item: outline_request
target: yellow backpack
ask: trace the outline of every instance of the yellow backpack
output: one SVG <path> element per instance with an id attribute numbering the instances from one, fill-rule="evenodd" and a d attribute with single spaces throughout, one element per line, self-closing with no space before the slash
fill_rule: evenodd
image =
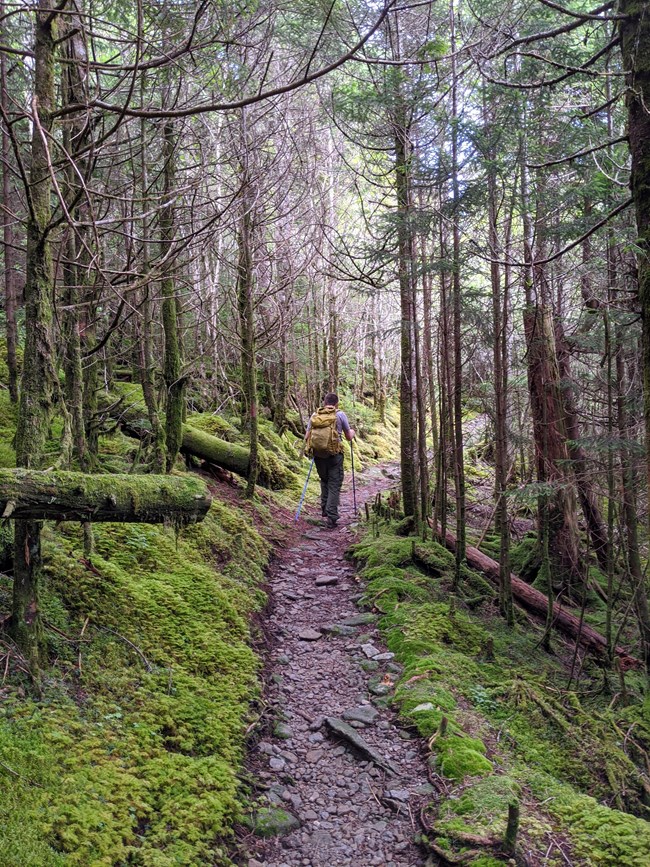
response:
<path id="1" fill-rule="evenodd" d="M 343 452 L 343 447 L 336 428 L 337 410 L 333 407 L 321 407 L 311 416 L 311 427 L 308 442 L 308 453 L 316 457 L 323 458 L 332 456 Z"/>

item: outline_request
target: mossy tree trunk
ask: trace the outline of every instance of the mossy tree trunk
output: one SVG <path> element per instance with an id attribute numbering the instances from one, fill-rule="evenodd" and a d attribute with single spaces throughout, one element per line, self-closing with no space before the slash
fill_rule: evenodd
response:
<path id="1" fill-rule="evenodd" d="M 585 576 L 578 544 L 577 505 L 574 481 L 569 472 L 569 456 L 564 418 L 560 375 L 555 343 L 552 311 L 545 305 L 539 304 L 528 308 L 524 311 L 524 326 L 528 356 L 529 384 L 539 483 L 545 486 L 544 497 L 547 520 L 549 555 L 554 581 L 560 583 L 574 595 L 583 585 Z"/>
<path id="2" fill-rule="evenodd" d="M 494 113 L 487 107 L 487 94 L 483 93 L 485 130 L 488 140 L 487 154 L 489 238 L 492 302 L 495 450 L 495 514 L 496 528 L 500 538 L 500 570 L 499 603 L 501 612 L 510 628 L 514 626 L 514 611 L 510 570 L 510 541 L 508 511 L 506 495 L 508 453 L 507 422 L 508 368 L 508 290 L 507 281 L 502 287 L 502 276 L 499 260 L 503 256 L 498 231 L 499 211 L 496 169 L 495 124 Z"/>
<path id="3" fill-rule="evenodd" d="M 620 45 L 627 86 L 626 99 L 628 115 L 628 137 L 631 156 L 631 169 L 630 184 L 635 207 L 638 239 L 637 244 L 638 280 L 642 327 L 642 348 L 648 489 L 650 489 L 650 110 L 650 18 L 646 0 L 620 0 L 618 12 L 625 17 L 620 21 Z"/>
<path id="4" fill-rule="evenodd" d="M 639 526 L 636 499 L 636 477 L 633 453 L 629 446 L 630 434 L 626 397 L 628 390 L 626 384 L 624 354 L 620 332 L 616 327 L 615 336 L 616 388 L 616 409 L 618 433 L 623 445 L 621 453 L 621 481 L 623 501 L 623 525 L 627 542 L 625 549 L 627 559 L 628 573 L 643 645 L 643 654 L 647 675 L 650 676 L 650 613 L 645 572 L 642 565 L 638 533 Z"/>
<path id="5" fill-rule="evenodd" d="M 82 364 L 82 350 L 80 330 L 80 286 L 84 281 L 78 262 L 82 251 L 79 247 L 76 227 L 68 224 L 63 259 L 64 301 L 63 324 L 64 348 L 65 397 L 71 423 L 73 454 L 82 470 L 90 469 L 84 413 L 84 384 Z M 84 75 L 87 55 L 78 16 L 72 15 L 61 22 L 61 30 L 65 30 L 65 39 L 61 42 L 67 62 L 62 69 L 62 98 L 65 105 L 83 104 L 87 96 Z M 79 198 L 75 190 L 77 170 L 87 178 L 88 170 L 87 159 L 79 154 L 84 151 L 90 127 L 85 114 L 75 113 L 67 118 L 63 125 L 63 144 L 68 157 L 65 173 L 65 193 L 71 215 L 75 221 L 80 217 Z"/>
<path id="6" fill-rule="evenodd" d="M 3 125 L 2 132 L 2 180 L 4 209 L 3 220 L 4 282 L 7 351 L 8 383 L 9 392 L 12 403 L 18 403 L 18 378 L 16 348 L 17 338 L 16 309 L 17 305 L 15 276 L 14 269 L 15 260 L 12 210 L 11 171 L 10 155 L 11 145 L 7 129 Z M 9 102 L 7 74 L 7 56 L 5 52 L 0 52 L 0 98 L 5 117 L 9 110 Z M 0 29 L 4 43 L 9 44 L 4 15 L 5 3 L 0 1 L 0 13 L 3 23 Z"/>
<path id="7" fill-rule="evenodd" d="M 401 480 L 404 512 L 406 516 L 416 516 L 418 495 L 415 452 L 416 446 L 415 383 L 413 335 L 414 306 L 411 274 L 410 211 L 410 191 L 409 180 L 411 147 L 405 108 L 400 106 L 400 116 L 395 120 L 393 133 L 395 154 L 394 174 L 397 203 L 398 227 L 398 265 L 401 323 L 400 354 L 400 392 Z"/>
<path id="8" fill-rule="evenodd" d="M 464 460 L 462 388 L 462 308 L 460 242 L 460 209 L 458 113 L 458 84 L 456 50 L 456 25 L 453 1 L 449 6 L 450 16 L 451 50 L 452 62 L 451 70 L 452 80 L 452 125 L 451 138 L 453 213 L 452 229 L 453 251 L 452 300 L 453 340 L 453 371 L 454 469 L 456 504 L 457 547 L 455 553 L 456 566 L 453 585 L 455 590 L 459 588 L 461 576 L 461 570 L 465 562 L 466 532 L 466 490 Z"/>
<path id="9" fill-rule="evenodd" d="M 444 533 L 447 529 L 448 507 L 447 483 L 449 466 L 450 422 L 450 408 L 449 403 L 451 388 L 449 365 L 449 346 L 448 277 L 445 268 L 441 266 L 439 275 L 440 307 L 438 334 L 438 374 L 440 413 L 438 445 L 438 452 L 436 456 L 436 477 L 434 499 L 434 522 L 439 521 Z M 439 221 L 439 239 L 440 261 L 444 264 L 448 255 L 448 247 L 444 221 Z M 438 192 L 439 207 L 443 208 L 443 197 L 442 182 L 440 182 Z"/>
<path id="10" fill-rule="evenodd" d="M 53 12 L 52 0 L 42 0 L 35 14 L 34 77 L 34 117 L 31 146 L 31 161 L 28 206 L 25 300 L 25 344 L 16 440 L 16 462 L 19 467 L 37 467 L 42 457 L 50 419 L 58 387 L 52 331 L 53 319 L 53 269 L 50 245 L 51 188 L 47 142 L 52 130 L 51 115 L 54 107 L 55 91 L 54 73 L 57 17 Z M 37 669 L 41 651 L 42 631 L 39 610 L 39 586 L 41 571 L 40 537 L 42 524 L 38 521 L 16 521 L 13 599 L 11 629 L 17 643 L 32 666 Z"/>
<path id="11" fill-rule="evenodd" d="M 140 380 L 151 427 L 152 443 L 151 468 L 154 473 L 163 472 L 167 466 L 165 429 L 161 421 L 155 385 L 152 322 L 151 284 L 147 284 L 143 287 L 142 308 L 142 338 L 140 344 Z M 150 253 L 148 204 L 149 194 L 148 155 L 146 136 L 146 120 L 142 118 L 140 124 L 141 170 L 140 185 L 143 212 L 141 229 L 142 235 L 142 269 L 145 274 L 149 272 L 149 257 Z M 143 105 L 146 89 L 146 74 L 143 70 L 140 82 Z"/>
<path id="12" fill-rule="evenodd" d="M 579 548 L 576 489 L 570 467 L 562 388 L 555 334 L 555 325 L 547 273 L 543 262 L 546 250 L 543 207 L 545 192 L 544 179 L 540 174 L 537 179 L 537 232 L 535 248 L 533 244 L 533 227 L 530 209 L 525 143 L 520 141 L 521 158 L 521 186 L 525 268 L 524 273 L 525 308 L 522 314 L 526 344 L 527 376 L 531 407 L 537 476 L 541 489 L 538 505 L 538 537 L 543 570 L 547 575 L 549 586 L 560 587 L 576 598 L 584 589 L 586 575 Z M 549 612 L 553 596 L 549 591 Z"/>
<path id="13" fill-rule="evenodd" d="M 242 426 L 249 434 L 249 459 L 246 494 L 249 499 L 253 497 L 258 474 L 258 410 L 254 307 L 253 299 L 254 287 L 253 254 L 252 250 L 253 236 L 253 208 L 249 159 L 249 139 L 246 112 L 242 109 L 241 123 L 242 133 L 242 211 L 238 236 L 239 253 L 237 275 L 237 295 L 241 344 Z"/>
<path id="14" fill-rule="evenodd" d="M 182 366 L 180 340 L 178 324 L 178 302 L 171 254 L 175 236 L 175 216 L 174 197 L 176 193 L 175 180 L 176 140 L 172 121 L 167 120 L 163 128 L 163 204 L 160 215 L 161 253 L 168 257 L 161 282 L 162 304 L 162 316 L 164 335 L 164 379 L 166 387 L 166 466 L 168 473 L 172 469 L 182 442 L 182 428 L 183 422 L 185 381 L 181 372 Z"/>

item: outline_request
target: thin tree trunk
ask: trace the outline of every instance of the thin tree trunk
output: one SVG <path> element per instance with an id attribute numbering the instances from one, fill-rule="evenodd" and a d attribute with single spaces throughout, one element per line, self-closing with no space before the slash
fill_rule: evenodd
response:
<path id="1" fill-rule="evenodd" d="M 151 468 L 154 473 L 164 472 L 167 467 L 165 430 L 161 421 L 156 393 L 154 373 L 155 372 L 152 327 L 152 284 L 148 283 L 142 289 L 142 318 L 141 322 L 142 338 L 140 344 L 140 379 L 152 433 L 152 445 Z M 148 213 L 149 187 L 146 136 L 146 120 L 142 118 L 140 124 L 140 146 L 141 150 L 140 175 L 140 188 L 143 214 L 141 222 L 142 244 L 142 271 L 146 274 L 149 270 L 149 220 Z M 141 93 L 144 98 L 145 84 L 145 72 L 141 76 Z"/>
<path id="2" fill-rule="evenodd" d="M 650 193 L 650 95 L 650 18 L 645 0 L 619 0 L 618 11 L 621 17 L 619 22 L 621 52 L 627 87 L 626 98 L 628 117 L 627 131 L 631 157 L 631 169 L 630 184 L 636 212 L 637 238 L 638 287 L 642 324 L 642 344 L 644 408 L 648 490 L 650 490 Z"/>
<path id="3" fill-rule="evenodd" d="M 510 627 L 514 626 L 514 612 L 510 568 L 509 564 L 510 554 L 509 524 L 506 494 L 507 480 L 507 386 L 508 382 L 506 317 L 507 305 L 505 298 L 508 291 L 505 287 L 502 298 L 501 273 L 499 263 L 501 248 L 498 237 L 497 224 L 498 217 L 496 165 L 496 154 L 491 143 L 488 150 L 489 244 L 491 258 L 490 269 L 492 294 L 494 393 L 495 441 L 495 475 L 496 523 L 500 539 L 500 572 L 499 601 L 501 612 Z M 494 118 L 489 115 L 484 104 L 485 119 L 488 136 L 494 136 Z"/>
<path id="4" fill-rule="evenodd" d="M 453 246 L 452 310 L 453 322 L 453 355 L 454 381 L 453 385 L 454 429 L 454 472 L 456 495 L 456 535 L 457 541 L 455 553 L 456 566 L 453 585 L 454 591 L 460 587 L 461 569 L 465 562 L 466 532 L 466 505 L 462 405 L 462 360 L 460 246 L 460 199 L 458 155 L 458 85 L 456 63 L 456 37 L 454 5 L 452 0 L 450 7 L 450 21 L 452 66 L 451 70 L 452 80 L 452 174 L 453 208 L 452 238 Z"/>
<path id="5" fill-rule="evenodd" d="M 17 340 L 16 308 L 17 304 L 14 267 L 15 261 L 12 203 L 10 160 L 11 146 L 8 133 L 3 124 L 2 131 L 2 152 L 3 218 L 4 274 L 8 378 L 9 395 L 13 404 L 18 402 L 18 378 L 16 354 Z M 0 52 L 0 97 L 4 114 L 8 114 L 7 56 L 5 52 Z M 5 8 L 4 2 L 0 2 L 0 16 L 2 20 L 1 30 L 5 43 L 8 43 L 4 18 Z"/>
<path id="6" fill-rule="evenodd" d="M 633 457 L 629 447 L 630 435 L 628 416 L 625 399 L 625 372 L 622 343 L 617 328 L 616 341 L 617 424 L 620 438 L 623 445 L 621 451 L 621 477 L 623 500 L 623 518 L 627 542 L 626 551 L 630 581 L 643 645 L 643 656 L 647 672 L 650 677 L 650 615 L 645 576 L 641 561 L 638 534 L 638 520 L 636 504 L 636 489 Z"/>
<path id="7" fill-rule="evenodd" d="M 16 462 L 18 467 L 36 468 L 42 458 L 58 382 L 54 365 L 53 322 L 53 270 L 49 233 L 51 214 L 49 162 L 46 141 L 52 129 L 51 114 L 54 108 L 55 94 L 54 70 L 55 58 L 55 16 L 52 10 L 52 0 L 43 0 L 35 14 L 34 77 L 34 123 L 32 131 L 25 297 L 25 344 L 16 440 Z M 39 608 L 39 589 L 41 573 L 41 521 L 16 521 L 15 535 L 13 601 L 11 627 L 14 637 L 31 665 L 37 670 L 41 652 L 42 630 Z"/>
<path id="8" fill-rule="evenodd" d="M 162 318 L 165 342 L 164 363 L 164 380 L 166 388 L 166 466 L 168 473 L 172 469 L 181 446 L 184 405 L 184 379 L 181 375 L 181 353 L 178 323 L 178 303 L 172 262 L 168 260 L 161 282 L 162 304 Z M 166 121 L 163 128 L 163 203 L 160 214 L 161 248 L 163 255 L 169 255 L 174 240 L 175 228 L 175 210 L 174 206 L 176 146 L 173 121 Z"/>
<path id="9" fill-rule="evenodd" d="M 417 486 L 415 456 L 416 436 L 413 412 L 414 394 L 413 345 L 413 295 L 410 274 L 411 268 L 409 234 L 410 201 L 409 192 L 409 151 L 408 132 L 404 121 L 396 124 L 394 129 L 395 163 L 395 182 L 397 198 L 398 221 L 399 275 L 401 323 L 400 360 L 400 422 L 401 444 L 401 478 L 404 512 L 405 516 L 417 516 Z"/>
<path id="10" fill-rule="evenodd" d="M 237 278 L 237 294 L 240 330 L 243 404 L 242 409 L 243 428 L 249 431 L 249 461 L 246 494 L 249 499 L 253 497 L 258 474 L 258 436 L 257 381 L 254 315 L 253 299 L 254 285 L 252 250 L 253 220 L 250 183 L 249 156 L 249 145 L 245 110 L 242 110 L 242 210 L 238 239 L 239 252 Z"/>

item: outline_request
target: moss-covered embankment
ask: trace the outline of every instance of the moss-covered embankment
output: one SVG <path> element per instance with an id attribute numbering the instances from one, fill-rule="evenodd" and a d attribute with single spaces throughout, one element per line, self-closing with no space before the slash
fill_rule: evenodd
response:
<path id="1" fill-rule="evenodd" d="M 447 855 L 450 862 L 474 849 L 477 853 L 466 862 L 486 867 L 506 860 L 497 847 L 477 847 L 477 838 L 503 840 L 510 803 L 521 805 L 519 852 L 529 853 L 533 863 L 582 867 L 637 867 L 650 862 L 650 800 L 648 756 L 650 752 L 650 699 L 643 697 L 641 675 L 627 674 L 628 701 L 612 700 L 618 686 L 613 676 L 610 690 L 605 672 L 593 660 L 583 659 L 579 687 L 570 675 L 573 648 L 556 643 L 557 655 L 549 655 L 539 648 L 540 629 L 521 613 L 514 631 L 509 631 L 499 616 L 493 589 L 481 576 L 466 569 L 461 594 L 451 596 L 454 557 L 437 543 L 397 536 L 397 523 L 375 520 L 363 539 L 350 553 L 364 563 L 365 603 L 383 614 L 380 624 L 388 645 L 405 668 L 393 698 L 404 720 L 429 740 L 431 774 L 441 793 L 427 815 L 429 843 Z"/>
<path id="2" fill-rule="evenodd" d="M 253 649 L 256 613 L 266 604 L 262 586 L 272 538 L 277 538 L 284 522 L 290 523 L 309 462 L 299 459 L 299 443 L 291 433 L 280 436 L 262 419 L 261 436 L 269 470 L 284 487 L 277 491 L 261 491 L 253 504 L 243 506 L 243 482 L 212 485 L 213 501 L 204 522 L 178 530 L 144 524 L 97 524 L 94 528 L 94 553 L 86 555 L 82 528 L 76 523 L 47 524 L 44 541 L 46 576 L 42 602 L 49 656 L 39 697 L 17 651 L 0 631 L 0 862 L 3 867 L 58 867 L 129 864 L 156 867 L 229 863 L 227 849 L 245 800 L 238 777 L 245 753 L 247 732 L 259 717 L 260 662 Z M 116 431 L 101 437 L 100 464 L 105 474 L 146 472 L 147 454 L 143 444 Z M 237 444 L 245 443 L 234 419 L 205 414 L 189 416 L 189 424 Z M 12 466 L 13 416 L 5 394 L 0 393 L 0 465 Z M 0 575 L 0 618 L 10 610 L 11 576 Z M 376 449 L 361 438 L 358 462 L 376 459 Z M 55 419 L 48 451 L 54 463 L 61 424 Z M 142 401 L 138 388 L 127 386 L 133 403 Z M 371 430 L 375 418 L 368 412 L 367 429 Z M 389 439 L 394 442 L 396 427 L 391 423 Z"/>

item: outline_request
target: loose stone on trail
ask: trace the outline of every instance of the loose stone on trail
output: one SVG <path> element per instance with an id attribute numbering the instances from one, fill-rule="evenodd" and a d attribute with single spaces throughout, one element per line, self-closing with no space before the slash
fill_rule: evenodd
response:
<path id="1" fill-rule="evenodd" d="M 342 715 L 344 720 L 353 721 L 357 721 L 366 724 L 373 724 L 379 715 L 378 711 L 370 705 L 368 705 L 346 710 Z"/>
<path id="2" fill-rule="evenodd" d="M 298 637 L 303 641 L 315 641 L 319 640 L 322 636 L 321 632 L 310 628 L 306 628 L 298 631 Z"/>
<path id="3" fill-rule="evenodd" d="M 376 765 L 392 774 L 397 775 L 398 771 L 393 764 L 376 750 L 348 724 L 342 720 L 328 716 L 325 720 L 327 727 L 335 734 L 343 738 L 369 759 Z"/>
<path id="4" fill-rule="evenodd" d="M 318 587 L 335 585 L 338 584 L 338 576 L 320 576 L 315 579 L 315 585 Z"/>
<path id="5" fill-rule="evenodd" d="M 343 618 L 340 623 L 347 626 L 355 626 L 364 625 L 375 622 L 378 617 L 374 614 L 367 612 Z"/>

